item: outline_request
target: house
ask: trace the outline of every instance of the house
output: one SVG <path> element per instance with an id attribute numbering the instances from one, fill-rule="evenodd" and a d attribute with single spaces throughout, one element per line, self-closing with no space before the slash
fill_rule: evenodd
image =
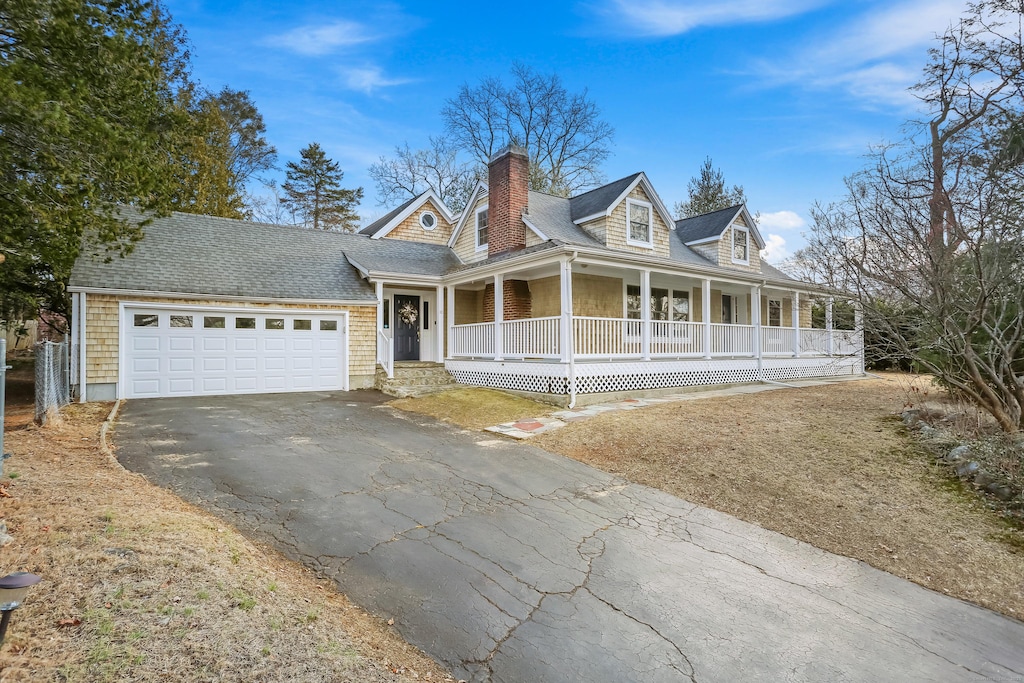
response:
<path id="1" fill-rule="evenodd" d="M 567 199 L 529 190 L 526 151 L 512 146 L 491 158 L 487 183 L 479 183 L 462 213 L 455 216 L 433 192 L 424 192 L 353 235 L 183 214 L 153 220 L 130 256 L 110 261 L 83 254 L 72 272 L 74 375 L 81 400 L 235 393 L 354 389 L 370 386 L 410 362 L 434 363 L 462 383 L 563 397 L 713 384 L 861 374 L 863 370 L 862 332 L 831 330 L 831 299 L 817 287 L 788 277 L 758 257 L 765 243 L 745 205 L 675 222 L 642 171 Z M 827 300 L 826 328 L 811 328 L 811 305 L 814 298 Z"/>

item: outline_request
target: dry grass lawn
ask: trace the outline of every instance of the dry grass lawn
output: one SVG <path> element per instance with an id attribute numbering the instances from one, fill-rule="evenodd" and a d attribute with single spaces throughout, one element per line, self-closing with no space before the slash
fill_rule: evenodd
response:
<path id="1" fill-rule="evenodd" d="M 892 376 L 882 379 L 672 403 L 630 411 L 611 412 L 537 437 L 531 443 L 629 479 L 727 513 L 826 550 L 857 559 L 930 588 L 989 607 L 1012 617 L 1024 618 L 1024 534 L 990 511 L 973 491 L 965 490 L 907 435 L 898 417 L 908 396 L 906 379 Z"/>
<path id="2" fill-rule="evenodd" d="M 398 399 L 390 403 L 394 408 L 423 414 L 471 429 L 479 429 L 525 418 L 542 416 L 559 409 L 553 406 L 499 391 L 482 388 L 464 388 L 460 387 L 418 398 L 410 398 Z"/>
<path id="3" fill-rule="evenodd" d="M 23 569 L 44 577 L 15 615 L 0 657 L 0 681 L 216 680 L 221 681 L 451 681 L 447 672 L 399 638 L 388 624 L 363 612 L 300 566 L 253 544 L 222 522 L 122 469 L 99 451 L 98 430 L 110 404 L 84 404 L 65 408 L 63 421 L 41 429 L 31 424 L 31 412 L 18 407 L 10 417 L 6 448 L 15 455 L 5 463 L 0 490 L 0 510 L 15 540 L 0 550 L 0 574 Z"/>

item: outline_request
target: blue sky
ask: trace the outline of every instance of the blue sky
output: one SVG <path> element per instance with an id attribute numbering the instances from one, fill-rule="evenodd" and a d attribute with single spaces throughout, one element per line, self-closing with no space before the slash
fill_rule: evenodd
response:
<path id="1" fill-rule="evenodd" d="M 812 203 L 839 198 L 844 177 L 864 165 L 869 146 L 901 137 L 901 123 L 920 114 L 906 88 L 918 78 L 934 38 L 962 14 L 965 3 L 947 0 L 830 1 L 824 0 L 615 0 L 479 3 L 421 2 L 304 2 L 167 0 L 168 9 L 190 34 L 194 76 L 213 91 L 225 85 L 249 91 L 265 119 L 269 141 L 278 148 L 281 167 L 310 142 L 317 141 L 345 172 L 345 186 L 363 186 L 366 194 L 359 210 L 367 221 L 383 214 L 366 168 L 402 142 L 418 148 L 443 129 L 439 110 L 463 83 L 475 84 L 482 76 L 505 75 L 514 60 L 546 73 L 557 72 L 571 91 L 587 89 L 617 133 L 603 172 L 609 181 L 643 169 L 668 207 L 686 196 L 686 185 L 708 155 L 730 183 L 744 186 L 752 212 L 760 212 L 770 260 L 777 262 L 801 246 Z"/>

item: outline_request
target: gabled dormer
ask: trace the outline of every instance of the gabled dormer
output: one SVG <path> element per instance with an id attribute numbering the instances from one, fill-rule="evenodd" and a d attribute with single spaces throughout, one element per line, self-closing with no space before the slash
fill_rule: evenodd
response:
<path id="1" fill-rule="evenodd" d="M 675 227 L 678 237 L 685 244 L 719 266 L 755 272 L 761 272 L 760 252 L 766 245 L 757 228 L 756 223 L 745 206 L 741 204 L 705 214 L 675 221 Z"/>
<path id="2" fill-rule="evenodd" d="M 451 236 L 456 220 L 444 203 L 432 190 L 428 190 L 397 207 L 361 230 L 360 234 L 368 235 L 373 239 L 395 239 L 435 244 L 446 244 Z"/>
<path id="3" fill-rule="evenodd" d="M 572 221 L 597 240 L 609 248 L 643 254 L 669 257 L 670 231 L 674 226 L 670 215 L 644 173 L 640 172 L 574 197 L 570 199 Z"/>

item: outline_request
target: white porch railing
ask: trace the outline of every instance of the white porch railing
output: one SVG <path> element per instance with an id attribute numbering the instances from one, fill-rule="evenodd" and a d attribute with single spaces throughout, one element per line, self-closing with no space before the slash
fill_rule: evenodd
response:
<path id="1" fill-rule="evenodd" d="M 493 357 L 495 353 L 494 334 L 494 323 L 474 323 L 453 326 L 452 347 L 451 353 L 455 356 Z"/>
<path id="2" fill-rule="evenodd" d="M 793 356 L 794 328 L 790 327 L 766 326 L 762 326 L 761 331 L 761 335 L 762 355 L 770 356 L 782 355 Z"/>
<path id="3" fill-rule="evenodd" d="M 833 355 L 852 356 L 859 355 L 864 347 L 863 330 L 833 330 Z"/>
<path id="4" fill-rule="evenodd" d="M 829 330 L 820 328 L 810 329 L 805 328 L 800 330 L 800 350 L 801 354 L 816 355 L 829 355 L 829 350 L 828 340 L 829 338 Z"/>
<path id="5" fill-rule="evenodd" d="M 561 316 L 549 317 L 512 320 L 502 322 L 502 355 L 515 358 L 560 358 L 560 330 Z"/>
<path id="6" fill-rule="evenodd" d="M 668 321 L 652 321 L 650 351 L 652 356 L 670 356 L 699 355 L 703 354 L 703 324 L 698 322 Z"/>
<path id="7" fill-rule="evenodd" d="M 388 378 L 393 378 L 394 374 L 394 361 L 393 359 L 394 353 L 392 340 L 382 331 L 378 329 L 377 342 L 377 362 L 385 371 Z"/>
<path id="8" fill-rule="evenodd" d="M 755 355 L 754 342 L 754 327 L 750 325 L 718 324 L 711 324 L 711 355 Z"/>
<path id="9" fill-rule="evenodd" d="M 579 357 L 592 358 L 601 357 L 614 358 L 641 355 L 641 320 L 627 319 L 573 316 L 573 336 L 575 355 Z"/>

